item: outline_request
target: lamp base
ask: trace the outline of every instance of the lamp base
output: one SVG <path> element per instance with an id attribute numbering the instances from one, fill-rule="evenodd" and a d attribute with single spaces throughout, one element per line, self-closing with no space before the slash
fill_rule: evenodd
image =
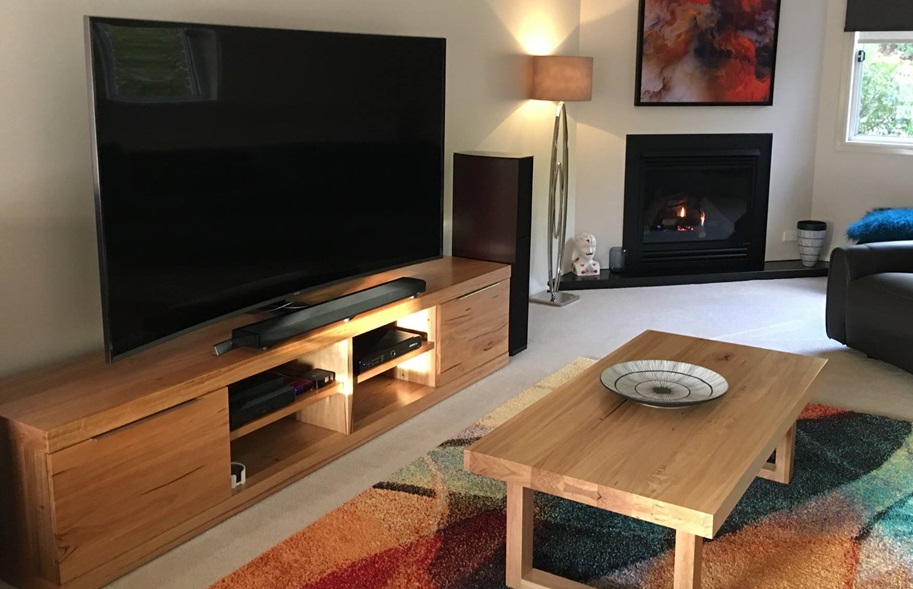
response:
<path id="1" fill-rule="evenodd" d="M 562 307 L 575 301 L 579 300 L 579 296 L 575 294 L 561 291 L 554 293 L 546 291 L 544 292 L 538 293 L 529 297 L 529 301 L 531 302 L 549 305 L 553 306 Z"/>

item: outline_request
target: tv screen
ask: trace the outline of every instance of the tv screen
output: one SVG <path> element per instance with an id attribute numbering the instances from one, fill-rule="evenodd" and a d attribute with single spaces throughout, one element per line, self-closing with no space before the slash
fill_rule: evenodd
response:
<path id="1" fill-rule="evenodd" d="M 331 283 L 442 256 L 445 39 L 324 32 L 86 17 L 96 179 L 96 205 L 106 354 L 110 361 L 214 320 Z"/>

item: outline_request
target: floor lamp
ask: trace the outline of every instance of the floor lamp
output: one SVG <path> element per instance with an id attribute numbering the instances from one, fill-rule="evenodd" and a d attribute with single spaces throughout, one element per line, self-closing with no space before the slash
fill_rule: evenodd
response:
<path id="1" fill-rule="evenodd" d="M 587 101 L 591 99 L 592 87 L 592 66 L 593 58 L 569 56 L 532 56 L 530 94 L 530 99 L 554 101 L 558 103 L 555 118 L 551 150 L 548 201 L 548 282 L 546 291 L 531 296 L 529 301 L 557 306 L 563 306 L 577 300 L 577 295 L 560 291 L 561 263 L 563 259 L 566 237 L 568 194 L 568 174 L 569 158 L 567 116 L 565 101 Z"/>

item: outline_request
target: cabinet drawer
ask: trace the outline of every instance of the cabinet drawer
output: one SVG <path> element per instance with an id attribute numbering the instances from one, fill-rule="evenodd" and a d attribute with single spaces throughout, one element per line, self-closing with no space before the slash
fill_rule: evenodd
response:
<path id="1" fill-rule="evenodd" d="M 447 383 L 502 355 L 508 354 L 509 282 L 505 280 L 478 290 L 440 305 L 440 333 L 438 345 L 440 361 L 440 375 L 439 384 Z"/>
<path id="2" fill-rule="evenodd" d="M 218 391 L 153 415 L 50 455 L 51 489 L 55 504 L 55 522 L 60 581 L 64 583 L 178 525 L 231 495 L 227 390 Z"/>

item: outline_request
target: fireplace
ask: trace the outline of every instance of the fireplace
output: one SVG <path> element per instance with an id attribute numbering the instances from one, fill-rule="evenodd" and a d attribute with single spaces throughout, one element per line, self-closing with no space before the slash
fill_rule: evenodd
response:
<path id="1" fill-rule="evenodd" d="M 676 134 L 672 135 L 627 135 L 623 232 L 626 274 L 660 275 L 752 271 L 763 269 L 767 226 L 768 195 L 772 138 L 771 134 Z"/>

